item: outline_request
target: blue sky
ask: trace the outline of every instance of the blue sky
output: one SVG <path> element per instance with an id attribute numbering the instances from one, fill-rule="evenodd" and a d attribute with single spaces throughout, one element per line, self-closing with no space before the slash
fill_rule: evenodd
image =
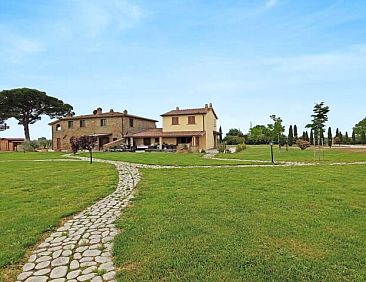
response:
<path id="1" fill-rule="evenodd" d="M 323 101 L 330 106 L 329 125 L 350 132 L 354 124 L 366 116 L 366 2 L 362 0 L 313 0 L 301 1 L 289 0 L 213 1 L 183 0 L 159 1 L 107 0 L 61 1 L 1 0 L 0 5 L 0 89 L 23 87 L 38 88 L 73 105 L 76 114 L 87 114 L 100 105 L 105 111 L 113 107 L 114 111 L 127 109 L 130 113 L 161 120 L 159 115 L 178 106 L 182 108 L 200 107 L 207 103 L 212 102 L 219 117 L 219 123 L 225 131 L 235 126 L 246 132 L 251 124 L 266 124 L 270 122 L 269 116 L 273 113 L 282 117 L 285 125 L 297 124 L 300 132 L 309 121 L 314 103 Z M 31 127 L 31 137 L 50 136 L 49 119 L 46 117 Z M 12 130 L 1 132 L 0 136 L 23 136 L 22 128 L 13 120 L 8 120 Z"/>

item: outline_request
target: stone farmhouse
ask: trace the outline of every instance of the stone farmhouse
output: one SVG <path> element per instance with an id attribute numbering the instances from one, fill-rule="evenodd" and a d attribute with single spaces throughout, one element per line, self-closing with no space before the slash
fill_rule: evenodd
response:
<path id="1" fill-rule="evenodd" d="M 103 112 L 101 108 L 99 108 L 93 111 L 93 114 L 87 115 L 74 116 L 70 114 L 49 124 L 52 126 L 52 148 L 56 151 L 71 151 L 70 138 L 74 136 L 79 137 L 83 135 L 94 136 L 97 138 L 97 150 L 102 150 L 104 145 L 123 138 L 128 134 L 132 134 L 140 131 L 143 129 L 149 129 L 156 128 L 156 120 L 132 115 L 127 112 L 127 110 L 120 112 L 114 112 L 112 108 L 109 112 Z"/>
<path id="2" fill-rule="evenodd" d="M 54 151 L 71 151 L 70 138 L 84 135 L 95 136 L 97 140 L 96 150 L 105 150 L 114 146 L 125 144 L 131 147 L 144 147 L 153 146 L 159 149 L 163 149 L 170 146 L 175 147 L 182 145 L 190 148 L 194 151 L 204 150 L 216 148 L 219 134 L 217 131 L 217 116 L 211 104 L 206 104 L 203 108 L 187 109 L 181 109 L 177 108 L 161 115 L 163 128 L 156 128 L 156 120 L 137 116 L 131 115 L 125 110 L 124 112 L 115 112 L 111 110 L 105 114 L 100 107 L 90 115 L 73 116 L 70 114 L 63 118 L 57 120 L 50 123 L 52 127 L 52 143 Z"/>

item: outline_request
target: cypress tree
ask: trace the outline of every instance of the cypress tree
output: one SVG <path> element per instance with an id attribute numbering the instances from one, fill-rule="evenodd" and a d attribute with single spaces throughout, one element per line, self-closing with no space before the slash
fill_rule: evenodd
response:
<path id="1" fill-rule="evenodd" d="M 364 146 L 366 143 L 366 134 L 364 130 L 361 134 L 361 142 Z"/>
<path id="2" fill-rule="evenodd" d="M 343 135 L 341 131 L 339 131 L 339 136 L 338 136 L 340 139 L 340 144 L 343 144 Z"/>
<path id="3" fill-rule="evenodd" d="M 294 135 L 294 139 L 295 143 L 297 142 L 298 138 L 298 134 L 297 125 L 294 125 L 293 131 Z"/>
<path id="4" fill-rule="evenodd" d="M 314 145 L 314 136 L 313 129 L 311 129 L 310 134 L 310 144 L 313 145 Z"/>
<path id="5" fill-rule="evenodd" d="M 318 145 L 318 132 L 315 128 L 314 132 L 314 136 L 313 139 L 314 145 Z"/>
<path id="6" fill-rule="evenodd" d="M 305 135 L 306 141 L 310 141 L 308 131 L 305 131 Z"/>
<path id="7" fill-rule="evenodd" d="M 356 137 L 354 129 L 352 132 L 352 144 L 356 144 Z"/>
<path id="8" fill-rule="evenodd" d="M 332 147 L 332 140 L 333 142 L 332 138 L 333 139 L 331 127 L 329 127 L 328 130 L 328 146 L 331 147 Z"/>
<path id="9" fill-rule="evenodd" d="M 335 137 L 339 137 L 339 129 L 337 127 L 336 132 L 336 133 Z"/>
<path id="10" fill-rule="evenodd" d="M 288 145 L 291 146 L 292 146 L 294 141 L 293 130 L 292 126 L 291 124 L 289 128 L 288 141 Z"/>
<path id="11" fill-rule="evenodd" d="M 349 138 L 348 133 L 346 130 L 345 139 L 345 144 L 349 144 Z"/>

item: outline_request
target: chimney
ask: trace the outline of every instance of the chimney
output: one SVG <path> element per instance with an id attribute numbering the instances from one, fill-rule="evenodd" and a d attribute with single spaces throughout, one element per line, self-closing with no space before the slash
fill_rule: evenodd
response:
<path id="1" fill-rule="evenodd" d="M 127 115 L 129 113 L 127 112 L 129 111 L 125 110 L 123 112 L 124 115 Z"/>
<path id="2" fill-rule="evenodd" d="M 212 108 L 212 103 L 209 103 L 209 108 Z"/>
<path id="3" fill-rule="evenodd" d="M 112 113 L 115 111 L 112 109 L 111 108 L 109 112 Z"/>
<path id="4" fill-rule="evenodd" d="M 97 114 L 102 114 L 102 108 L 98 107 L 96 111 L 97 111 Z"/>
<path id="5" fill-rule="evenodd" d="M 177 112 L 179 109 L 179 107 L 176 107 Z"/>
<path id="6" fill-rule="evenodd" d="M 205 104 L 205 108 L 207 109 L 208 108 L 208 104 Z"/>

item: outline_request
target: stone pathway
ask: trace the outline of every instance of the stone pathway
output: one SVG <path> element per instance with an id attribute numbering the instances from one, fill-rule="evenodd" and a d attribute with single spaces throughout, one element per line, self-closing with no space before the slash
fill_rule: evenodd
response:
<path id="1" fill-rule="evenodd" d="M 133 190 L 140 179 L 138 171 L 136 167 L 118 162 L 102 160 L 94 160 L 96 161 L 114 164 L 119 172 L 119 182 L 116 190 L 110 195 L 101 200 L 66 222 L 63 226 L 59 228 L 34 250 L 28 261 L 23 267 L 23 272 L 18 276 L 17 281 L 34 282 L 55 281 L 59 282 L 66 281 L 74 282 L 81 281 L 90 281 L 94 282 L 105 281 L 115 281 L 115 270 L 112 259 L 112 242 L 118 231 L 114 223 L 121 213 L 124 208 L 126 208 L 133 196 Z"/>

